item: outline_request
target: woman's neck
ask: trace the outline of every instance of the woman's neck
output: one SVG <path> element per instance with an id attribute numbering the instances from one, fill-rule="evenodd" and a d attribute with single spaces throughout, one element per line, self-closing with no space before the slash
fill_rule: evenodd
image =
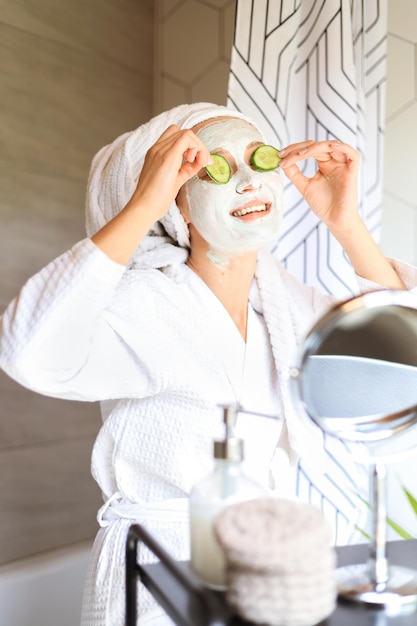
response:
<path id="1" fill-rule="evenodd" d="M 187 264 L 209 287 L 226 309 L 236 325 L 244 340 L 246 340 L 247 320 L 247 312 L 250 289 L 255 272 L 257 253 L 252 252 L 230 259 L 226 265 L 220 265 L 213 262 L 205 251 L 196 251 L 192 246 Z"/>

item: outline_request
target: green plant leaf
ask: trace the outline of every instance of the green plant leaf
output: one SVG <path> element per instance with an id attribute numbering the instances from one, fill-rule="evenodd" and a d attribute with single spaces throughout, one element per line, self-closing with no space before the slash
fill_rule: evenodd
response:
<path id="1" fill-rule="evenodd" d="M 402 539 L 413 539 L 416 537 L 414 535 L 410 534 L 407 530 L 394 520 L 387 515 L 386 520 L 387 525 Z M 401 487 L 413 509 L 414 512 L 417 516 L 417 500 L 402 484 Z M 360 532 L 364 538 L 371 542 L 372 537 L 363 529 L 355 525 L 356 530 Z M 365 505 L 370 509 L 372 508 L 370 504 L 360 493 L 356 493 L 357 498 Z"/>
<path id="2" fill-rule="evenodd" d="M 403 539 L 412 539 L 415 537 L 412 535 L 399 524 L 389 517 L 387 517 L 386 520 L 388 525 Z"/>
<path id="3" fill-rule="evenodd" d="M 364 504 L 366 505 L 369 510 L 371 507 L 370 503 L 360 494 L 359 493 L 355 493 L 356 497 Z"/>
<path id="4" fill-rule="evenodd" d="M 403 485 L 402 484 L 402 488 L 414 512 L 417 516 L 417 501 L 416 499 L 407 488 Z"/>
<path id="5" fill-rule="evenodd" d="M 369 542 L 371 542 L 371 536 L 363 529 L 356 525 L 355 524 L 355 529 Z"/>

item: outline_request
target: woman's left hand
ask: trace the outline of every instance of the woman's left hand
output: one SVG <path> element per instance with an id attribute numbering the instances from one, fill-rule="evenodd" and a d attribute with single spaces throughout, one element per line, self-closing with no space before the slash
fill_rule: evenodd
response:
<path id="1" fill-rule="evenodd" d="M 321 142 L 307 141 L 294 144 L 279 152 L 283 158 L 280 165 L 287 176 L 303 196 L 318 218 L 323 221 L 342 246 L 350 260 L 357 274 L 362 277 L 387 288 L 404 289 L 404 283 L 382 253 L 359 214 L 358 207 L 358 176 L 360 157 L 358 152 L 349 145 L 334 140 Z M 297 164 L 310 158 L 316 159 L 317 170 L 311 178 L 304 175 Z"/>
<path id="2" fill-rule="evenodd" d="M 350 146 L 336 140 L 316 142 L 310 140 L 289 145 L 279 153 L 283 158 L 280 165 L 285 174 L 303 196 L 318 218 L 323 221 L 332 232 L 339 232 L 353 227 L 357 224 L 359 216 L 358 209 L 358 175 L 360 159 L 359 153 Z M 317 172 L 310 178 L 302 173 L 298 163 L 311 158 L 316 160 Z"/>

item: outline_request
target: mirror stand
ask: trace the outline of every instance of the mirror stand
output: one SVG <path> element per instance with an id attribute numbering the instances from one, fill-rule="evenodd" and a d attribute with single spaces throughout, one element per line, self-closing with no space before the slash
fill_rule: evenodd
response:
<path id="1" fill-rule="evenodd" d="M 381 290 L 366 293 L 335 304 L 308 332 L 300 349 L 297 365 L 291 369 L 292 390 L 296 406 L 303 416 L 311 420 L 324 432 L 348 444 L 360 444 L 351 448 L 352 460 L 366 464 L 370 469 L 370 492 L 372 523 L 370 550 L 367 562 L 336 569 L 336 579 L 340 598 L 383 609 L 388 613 L 417 610 L 417 570 L 388 563 L 387 549 L 386 463 L 417 454 L 417 300 L 415 292 L 396 290 Z"/>
<path id="2" fill-rule="evenodd" d="M 399 609 L 405 605 L 417 603 L 417 570 L 398 566 L 389 565 L 387 554 L 387 545 L 386 468 L 384 463 L 378 462 L 370 465 L 372 500 L 371 504 L 372 516 L 372 535 L 368 562 L 344 567 L 336 569 L 336 580 L 339 596 L 344 599 L 359 602 L 373 606 L 386 607 L 390 609 Z"/>

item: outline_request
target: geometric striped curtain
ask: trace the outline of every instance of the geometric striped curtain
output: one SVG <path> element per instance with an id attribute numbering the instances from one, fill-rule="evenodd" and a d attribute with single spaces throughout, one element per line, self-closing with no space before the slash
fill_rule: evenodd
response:
<path id="1" fill-rule="evenodd" d="M 263 130 L 268 142 L 279 148 L 304 139 L 324 140 L 338 139 L 355 147 L 362 154 L 359 190 L 360 212 L 375 239 L 379 241 L 382 188 L 383 141 L 384 137 L 387 25 L 387 0 L 238 0 L 228 90 L 228 105 L 251 116 Z M 339 297 L 348 297 L 354 290 L 355 281 L 351 267 L 340 246 L 317 219 L 282 172 L 284 186 L 284 221 L 279 240 L 273 247 L 273 252 L 288 269 L 304 282 Z M 301 165 L 307 175 L 314 174 L 314 162 L 307 161 Z"/>

